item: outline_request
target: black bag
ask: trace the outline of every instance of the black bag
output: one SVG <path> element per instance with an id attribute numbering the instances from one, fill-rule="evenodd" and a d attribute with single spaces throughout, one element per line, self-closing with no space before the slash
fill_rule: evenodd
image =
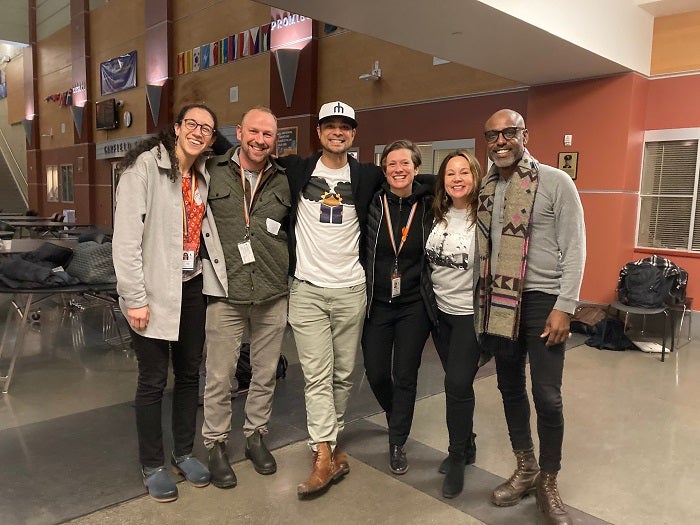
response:
<path id="1" fill-rule="evenodd" d="M 250 343 L 242 343 L 235 376 L 239 384 L 239 389 L 246 389 L 249 387 L 252 376 L 252 369 L 250 361 Z M 285 355 L 280 355 L 277 368 L 276 377 L 278 379 L 286 377 L 286 372 L 288 365 L 288 361 Z"/>
<path id="2" fill-rule="evenodd" d="M 659 308 L 667 304 L 681 304 L 685 299 L 685 292 L 687 280 L 687 272 L 670 261 L 661 257 L 655 256 L 628 263 L 621 269 L 618 284 L 618 298 L 620 302 L 629 306 L 648 308 Z"/>
<path id="3" fill-rule="evenodd" d="M 614 318 L 605 318 L 595 324 L 592 335 L 585 341 L 586 345 L 600 349 L 617 350 L 623 350 L 630 349 L 635 347 L 631 340 L 624 334 L 624 325 L 621 320 Z"/>

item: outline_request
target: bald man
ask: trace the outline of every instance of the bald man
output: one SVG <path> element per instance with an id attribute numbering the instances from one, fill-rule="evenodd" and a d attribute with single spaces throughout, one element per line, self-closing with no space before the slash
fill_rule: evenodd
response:
<path id="1" fill-rule="evenodd" d="M 577 305 L 585 260 L 585 231 L 582 206 L 574 182 L 565 172 L 538 162 L 526 148 L 529 136 L 523 117 L 513 110 L 503 109 L 492 115 L 484 125 L 488 155 L 493 164 L 480 191 L 477 228 L 480 264 L 478 326 L 481 344 L 496 357 L 498 387 L 502 396 L 506 420 L 517 466 L 512 476 L 493 491 L 492 502 L 499 506 L 514 506 L 528 493 L 535 491 L 539 507 L 550 524 L 568 524 L 573 523 L 558 493 L 557 476 L 560 469 L 564 426 L 561 390 L 564 361 L 565 343 L 569 335 L 569 320 Z M 526 390 L 526 361 L 528 357 L 540 446 L 539 463 L 535 456 L 530 426 L 530 406 Z"/>

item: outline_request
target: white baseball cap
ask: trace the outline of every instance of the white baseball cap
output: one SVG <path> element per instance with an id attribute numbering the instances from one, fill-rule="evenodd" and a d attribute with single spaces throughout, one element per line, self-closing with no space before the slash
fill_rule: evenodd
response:
<path id="1" fill-rule="evenodd" d="M 340 101 L 333 102 L 330 102 L 322 105 L 319 111 L 319 124 L 325 119 L 331 117 L 340 117 L 344 118 L 350 122 L 354 129 L 357 127 L 357 122 L 355 119 L 355 112 L 352 107 Z"/>

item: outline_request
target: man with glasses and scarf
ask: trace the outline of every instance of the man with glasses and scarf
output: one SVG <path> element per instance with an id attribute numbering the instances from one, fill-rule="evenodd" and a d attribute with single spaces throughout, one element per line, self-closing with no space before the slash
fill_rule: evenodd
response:
<path id="1" fill-rule="evenodd" d="M 548 523 L 560 525 L 573 523 L 558 493 L 556 478 L 560 469 L 564 425 L 561 390 L 564 361 L 565 343 L 569 335 L 570 316 L 577 305 L 585 260 L 585 231 L 582 206 L 574 183 L 565 172 L 538 162 L 526 149 L 528 134 L 523 117 L 513 110 L 503 109 L 491 116 L 484 127 L 488 154 L 493 163 L 480 192 L 477 222 L 480 269 L 477 324 L 482 344 L 496 359 L 498 387 L 501 393 L 512 447 L 518 465 L 512 476 L 493 491 L 491 501 L 498 506 L 513 506 L 531 491 L 536 492 L 538 506 L 545 514 Z M 537 415 L 537 429 L 540 443 L 539 465 L 534 453 L 530 427 L 530 406 L 526 390 L 526 361 L 529 357 L 533 399 Z"/>

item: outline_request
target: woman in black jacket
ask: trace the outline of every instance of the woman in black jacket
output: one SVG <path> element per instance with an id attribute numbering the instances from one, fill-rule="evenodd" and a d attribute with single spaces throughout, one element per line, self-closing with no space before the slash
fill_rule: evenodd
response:
<path id="1" fill-rule="evenodd" d="M 362 341 L 365 368 L 368 381 L 376 398 L 386 414 L 389 430 L 389 466 L 393 474 L 404 474 L 409 466 L 403 447 L 410 433 L 415 403 L 417 379 L 423 349 L 435 317 L 424 249 L 433 219 L 431 187 L 414 181 L 421 162 L 420 152 L 415 144 L 406 140 L 399 140 L 388 145 L 381 155 L 381 166 L 387 180 L 371 201 L 368 213 L 366 247 L 366 263 L 368 306 Z"/>

